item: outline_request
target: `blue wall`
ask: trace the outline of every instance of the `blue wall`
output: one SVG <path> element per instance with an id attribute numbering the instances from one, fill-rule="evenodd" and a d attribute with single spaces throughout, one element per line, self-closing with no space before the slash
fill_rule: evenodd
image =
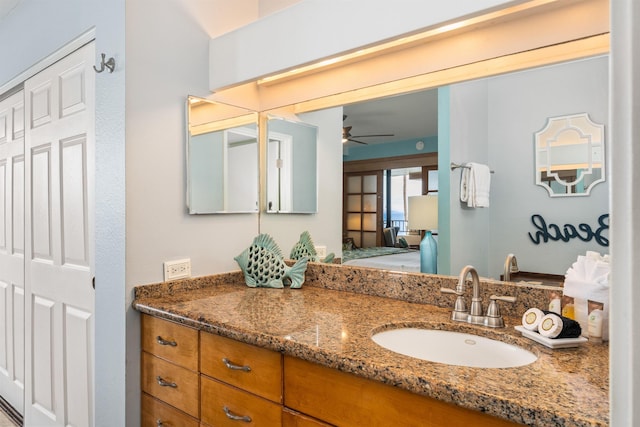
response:
<path id="1" fill-rule="evenodd" d="M 343 155 L 343 161 L 363 160 L 390 157 L 438 152 L 438 136 L 428 136 L 430 137 L 419 138 L 402 141 L 383 143 L 379 144 L 352 146 L 348 147 L 348 155 Z M 420 151 L 416 149 L 416 142 L 424 141 L 424 148 Z"/>

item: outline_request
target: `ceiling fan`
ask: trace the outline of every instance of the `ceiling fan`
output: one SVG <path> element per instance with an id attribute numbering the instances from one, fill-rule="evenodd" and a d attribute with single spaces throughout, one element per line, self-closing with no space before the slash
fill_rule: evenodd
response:
<path id="1" fill-rule="evenodd" d="M 368 144 L 366 142 L 355 139 L 355 138 L 376 137 L 387 137 L 394 136 L 394 134 L 377 134 L 355 135 L 351 135 L 352 126 L 343 126 L 342 131 L 342 143 L 353 142 L 366 145 Z M 347 116 L 348 115 L 343 115 L 343 123 Z"/>

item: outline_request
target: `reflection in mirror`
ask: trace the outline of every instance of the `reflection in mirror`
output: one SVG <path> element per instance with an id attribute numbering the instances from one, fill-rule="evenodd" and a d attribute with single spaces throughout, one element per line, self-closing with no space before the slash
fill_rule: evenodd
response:
<path id="1" fill-rule="evenodd" d="M 551 197 L 572 196 L 587 196 L 595 185 L 605 180 L 604 175 L 604 126 L 592 122 L 586 113 L 574 115 L 549 118 L 545 128 L 535 134 L 536 164 L 536 184 L 546 188 Z"/>
<path id="2" fill-rule="evenodd" d="M 258 120 L 257 113 L 241 108 L 190 96 L 187 101 L 187 204 L 190 214 L 237 213 L 258 212 Z"/>
<path id="3" fill-rule="evenodd" d="M 510 253 L 516 253 L 522 271 L 562 275 L 579 255 L 589 250 L 606 252 L 593 241 L 574 239 L 568 242 L 556 240 L 532 244 L 528 236 L 532 226 L 528 220 L 533 213 L 542 215 L 552 224 L 586 224 L 596 228 L 598 217 L 608 211 L 608 186 L 597 186 L 588 197 L 573 197 L 563 201 L 548 197 L 531 179 L 531 170 L 535 163 L 535 150 L 531 149 L 532 136 L 548 118 L 561 115 L 563 111 L 587 111 L 594 120 L 607 124 L 607 90 L 584 90 L 595 82 L 607 82 L 608 57 L 602 56 L 449 85 L 435 92 L 435 98 L 419 101 L 417 92 L 344 105 L 341 117 L 347 116 L 341 126 L 352 126 L 353 135 L 394 134 L 385 141 L 368 137 L 360 143 L 343 144 L 343 171 L 347 187 L 351 176 L 362 176 L 416 166 L 396 163 L 428 154 L 444 156 L 445 162 L 485 161 L 496 172 L 491 181 L 491 206 L 483 210 L 463 209 L 459 201 L 460 175 L 458 171 L 451 172 L 448 167 L 431 170 L 427 164 L 422 165 L 422 192 L 437 191 L 439 195 L 438 274 L 457 274 L 462 266 L 472 264 L 485 277 L 498 278 L 502 272 L 505 256 Z M 361 205 L 359 194 L 378 192 L 345 188 L 347 194 L 342 198 L 345 217 L 341 258 L 349 265 L 363 265 L 399 271 L 418 271 L 419 257 L 416 248 L 420 240 L 395 217 L 393 204 L 387 209 L 384 191 L 379 195 L 384 202 L 379 208 Z M 352 232 L 356 229 L 379 234 L 372 242 L 357 241 Z M 415 175 L 410 172 L 395 194 L 401 196 L 401 204 Z M 434 121 L 434 131 L 421 130 L 410 135 L 405 133 L 430 120 Z M 369 256 L 363 251 L 349 251 L 355 247 L 372 246 Z M 364 225 L 370 214 L 376 214 L 375 226 Z M 331 195 L 333 203 L 330 207 L 341 206 L 339 195 Z M 396 233 L 394 238 L 384 239 L 385 231 Z M 514 110 L 514 98 L 524 107 Z M 385 211 L 391 211 L 391 220 L 386 222 Z M 387 179 L 381 178 L 381 188 L 387 185 Z M 337 248 L 329 247 L 328 251 L 339 252 Z M 393 185 L 393 171 L 388 182 Z"/>
<path id="4" fill-rule="evenodd" d="M 267 148 L 267 213 L 317 213 L 317 127 L 305 123 L 286 120 L 275 117 L 269 117 L 267 128 L 268 139 Z"/>

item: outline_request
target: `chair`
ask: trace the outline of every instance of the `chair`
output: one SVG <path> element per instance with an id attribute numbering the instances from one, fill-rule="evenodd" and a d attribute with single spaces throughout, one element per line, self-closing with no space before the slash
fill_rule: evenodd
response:
<path id="1" fill-rule="evenodd" d="M 385 246 L 390 247 L 396 247 L 396 231 L 394 228 L 388 227 L 390 228 L 384 228 L 383 231 L 384 238 L 385 242 Z"/>

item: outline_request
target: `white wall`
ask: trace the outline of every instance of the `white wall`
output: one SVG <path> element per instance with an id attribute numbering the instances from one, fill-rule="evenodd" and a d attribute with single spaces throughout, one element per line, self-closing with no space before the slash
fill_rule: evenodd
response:
<path id="1" fill-rule="evenodd" d="M 191 258 L 193 277 L 239 269 L 233 257 L 249 245 L 257 234 L 270 227 L 259 227 L 258 214 L 204 215 L 188 215 L 186 205 L 185 138 L 185 101 L 187 95 L 207 96 L 208 92 L 209 57 L 208 53 L 209 29 L 201 26 L 204 16 L 215 12 L 206 2 L 179 0 L 137 0 L 127 2 L 126 15 L 127 28 L 126 155 L 127 164 L 126 207 L 126 308 L 130 305 L 134 286 L 163 280 L 162 261 L 184 258 Z M 320 212 L 316 215 L 276 215 L 291 230 L 297 230 L 297 236 L 306 229 L 317 235 L 316 243 L 321 244 L 320 232 L 337 229 L 330 235 L 340 242 L 341 193 L 334 190 L 341 186 L 341 143 L 323 145 L 321 130 L 320 153 L 321 168 L 334 172 L 320 188 Z M 139 419 L 139 316 L 137 312 L 127 308 L 127 378 L 127 425 L 135 426 Z M 289 241 L 276 226 L 273 234 L 283 251 L 289 253 Z M 246 16 L 257 17 L 257 3 L 245 2 Z M 335 113 L 328 118 L 340 130 L 341 113 Z M 314 116 L 300 118 L 314 125 Z M 220 13 L 230 6 L 228 2 L 220 5 Z M 318 121 L 328 120 L 319 114 Z M 333 240 L 324 244 L 338 245 Z"/>
<path id="2" fill-rule="evenodd" d="M 190 257 L 194 276 L 238 269 L 230 254 L 239 253 L 258 232 L 258 214 L 188 216 L 186 205 L 185 135 L 185 103 L 187 95 L 207 96 L 208 92 L 208 54 L 209 30 L 201 25 L 210 19 L 219 21 L 229 7 L 220 1 L 215 9 L 205 2 L 180 0 L 137 0 L 127 2 L 126 13 L 127 90 L 126 95 L 126 172 L 127 176 L 126 195 L 126 284 L 123 302 L 126 308 L 127 366 L 127 426 L 137 426 L 140 418 L 139 353 L 140 349 L 139 314 L 130 308 L 134 286 L 163 280 L 163 261 Z M 244 8 L 244 19 L 256 19 L 258 2 L 248 1 L 237 5 L 236 11 Z"/>
<path id="3" fill-rule="evenodd" d="M 489 208 L 467 209 L 459 202 L 460 172 L 456 170 L 451 173 L 451 272 L 455 274 L 463 265 L 470 263 L 478 268 L 481 274 L 496 278 L 500 277 L 507 254 L 515 253 L 521 270 L 557 274 L 564 274 L 578 256 L 590 250 L 608 254 L 609 248 L 598 245 L 594 239 L 586 243 L 574 238 L 570 242 L 552 241 L 535 245 L 527 234 L 537 232 L 531 222 L 531 215 L 540 213 L 548 223 L 577 225 L 584 222 L 596 230 L 599 215 L 608 213 L 609 182 L 597 185 L 589 196 L 551 198 L 545 189 L 534 184 L 534 133 L 543 128 L 550 117 L 587 112 L 595 123 L 608 124 L 608 57 L 599 57 L 515 73 L 451 86 L 451 134 L 450 149 L 452 162 L 475 161 L 488 164 L 495 172 L 491 178 L 491 204 Z"/>

